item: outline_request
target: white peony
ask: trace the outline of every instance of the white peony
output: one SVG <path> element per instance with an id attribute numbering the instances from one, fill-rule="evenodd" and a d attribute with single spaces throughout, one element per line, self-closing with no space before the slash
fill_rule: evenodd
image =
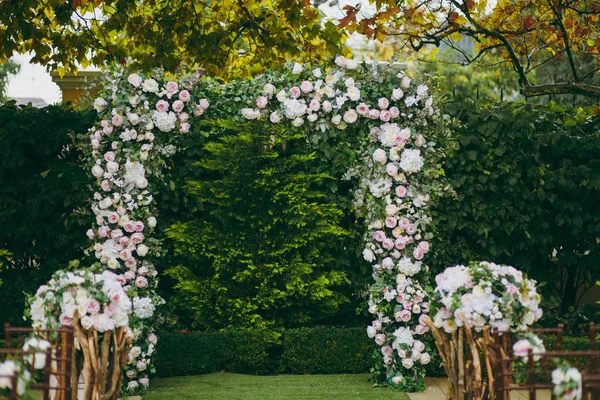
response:
<path id="1" fill-rule="evenodd" d="M 150 318 L 154 313 L 155 307 L 152 302 L 152 299 L 148 297 L 141 298 L 136 296 L 133 300 L 133 305 L 134 313 L 138 318 L 143 319 Z"/>
<path id="2" fill-rule="evenodd" d="M 400 168 L 406 172 L 411 173 L 415 173 L 421 170 L 424 164 L 424 163 L 419 150 L 407 149 L 402 152 L 400 163 Z"/>
<path id="3" fill-rule="evenodd" d="M 154 79 L 150 79 L 143 80 L 142 89 L 145 92 L 153 92 L 153 93 L 158 91 L 159 87 L 158 83 Z"/>

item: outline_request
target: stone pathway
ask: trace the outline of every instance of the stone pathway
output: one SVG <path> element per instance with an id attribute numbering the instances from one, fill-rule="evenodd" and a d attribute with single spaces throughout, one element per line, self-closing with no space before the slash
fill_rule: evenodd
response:
<path id="1" fill-rule="evenodd" d="M 425 392 L 419 393 L 409 393 L 408 395 L 411 400 L 446 400 L 446 397 L 448 385 L 446 378 L 424 378 L 426 388 Z M 529 398 L 528 393 L 524 392 L 511 392 L 511 400 L 528 400 Z M 536 400 L 551 400 L 551 395 L 550 391 L 537 392 Z"/>

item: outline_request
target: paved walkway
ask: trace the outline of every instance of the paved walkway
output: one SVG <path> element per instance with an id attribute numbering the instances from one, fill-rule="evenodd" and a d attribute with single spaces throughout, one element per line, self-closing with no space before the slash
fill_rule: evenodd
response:
<path id="1" fill-rule="evenodd" d="M 446 400 L 446 397 L 448 385 L 446 378 L 425 378 L 425 384 L 426 388 L 425 392 L 419 393 L 409 393 L 408 395 L 411 400 Z M 529 398 L 527 392 L 511 392 L 511 400 L 528 400 Z M 551 395 L 550 391 L 537 392 L 536 400 L 551 400 Z"/>

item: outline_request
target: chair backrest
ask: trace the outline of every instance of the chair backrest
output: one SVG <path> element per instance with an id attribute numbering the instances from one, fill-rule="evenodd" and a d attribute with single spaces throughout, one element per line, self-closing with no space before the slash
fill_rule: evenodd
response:
<path id="1" fill-rule="evenodd" d="M 535 334 L 542 339 L 547 350 L 549 350 L 550 339 L 553 335 L 555 339 L 554 351 L 560 351 L 562 348 L 563 340 L 564 324 L 558 324 L 557 327 L 547 328 L 533 328 L 529 330 Z"/>
<path id="2" fill-rule="evenodd" d="M 46 391 L 46 386 L 56 394 L 54 398 L 60 400 L 70 400 L 76 398 L 77 383 L 77 379 L 74 367 L 74 337 L 73 328 L 69 327 L 65 327 L 58 329 L 36 329 L 29 327 L 14 327 L 7 323 L 4 326 L 4 334 L 7 345 L 7 349 L 12 349 L 13 343 L 16 339 L 17 349 L 21 348 L 28 337 L 34 335 L 51 343 L 51 351 L 48 358 L 51 368 L 44 372 L 43 383 L 35 382 L 32 385 L 32 389 Z M 49 399 L 44 394 L 44 400 Z"/>
<path id="3" fill-rule="evenodd" d="M 31 384 L 32 389 L 42 391 L 42 400 L 48 400 L 50 397 L 50 390 L 53 389 L 50 383 L 51 367 L 52 359 L 51 357 L 52 349 L 49 349 L 44 352 L 44 362 L 41 368 L 35 369 L 36 359 L 39 359 L 41 352 L 33 349 L 26 351 L 19 349 L 0 349 L 0 362 L 4 362 L 10 359 L 21 363 L 21 365 L 27 366 L 27 370 L 30 374 L 32 380 L 36 383 Z M 19 394 L 17 390 L 19 378 L 18 374 L 16 373 L 11 376 L 0 375 L 0 378 L 7 378 L 11 380 L 11 387 L 9 395 L 9 399 L 19 399 Z M 43 382 L 35 382 L 37 377 L 42 377 Z M 26 364 L 25 360 L 30 360 Z"/>

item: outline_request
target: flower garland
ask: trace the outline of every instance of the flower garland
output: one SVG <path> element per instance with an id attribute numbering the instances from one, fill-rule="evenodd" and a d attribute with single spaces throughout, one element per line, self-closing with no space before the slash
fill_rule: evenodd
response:
<path id="1" fill-rule="evenodd" d="M 429 330 L 422 320 L 429 307 L 425 290 L 428 269 L 421 261 L 429 250 L 428 240 L 433 236 L 425 231 L 430 222 L 427 210 L 428 203 L 442 188 L 439 179 L 441 172 L 439 161 L 443 155 L 434 142 L 435 138 L 443 138 L 447 133 L 438 110 L 434 108 L 433 99 L 426 85 L 415 85 L 407 74 L 374 65 L 372 69 L 353 60 L 337 57 L 334 65 L 327 69 L 295 63 L 289 66 L 291 77 L 288 81 L 266 75 L 257 79 L 264 82 L 261 95 L 257 97 L 252 105 L 240 110 L 246 120 L 268 119 L 273 124 L 289 123 L 295 128 L 303 127 L 312 145 L 320 146 L 318 133 L 333 129 L 352 130 L 357 133 L 355 152 L 360 155 L 358 162 L 347 172 L 345 178 L 358 180 L 359 186 L 355 193 L 354 205 L 357 213 L 368 222 L 364 259 L 372 264 L 374 283 L 370 290 L 369 311 L 375 317 L 367 332 L 379 347 L 377 369 L 379 382 L 405 390 L 423 390 L 424 366 L 431 360 L 425 344 L 416 338 Z"/>
<path id="2" fill-rule="evenodd" d="M 96 181 L 97 188 L 93 196 L 92 210 L 96 217 L 95 225 L 86 234 L 93 243 L 92 252 L 98 261 L 93 268 L 99 271 L 107 269 L 118 274 L 124 289 L 131 298 L 133 310 L 130 320 L 134 341 L 125 373 L 124 394 L 132 395 L 144 393 L 149 384 L 149 373 L 154 372 L 152 357 L 157 340 L 153 327 L 157 319 L 156 307 L 165 302 L 156 292 L 158 274 L 154 262 L 162 254 L 161 242 L 152 236 L 157 223 L 152 188 L 163 180 L 163 171 L 167 166 L 165 160 L 177 151 L 174 143 L 175 135 L 189 133 L 193 116 L 199 117 L 209 106 L 207 99 L 201 99 L 195 104 L 190 93 L 192 81 L 186 79 L 180 83 L 167 79 L 162 71 L 155 71 L 147 75 L 118 71 L 104 77 L 105 89 L 94 102 L 94 107 L 100 117 L 99 125 L 91 129 L 87 148 L 89 168 Z"/>

